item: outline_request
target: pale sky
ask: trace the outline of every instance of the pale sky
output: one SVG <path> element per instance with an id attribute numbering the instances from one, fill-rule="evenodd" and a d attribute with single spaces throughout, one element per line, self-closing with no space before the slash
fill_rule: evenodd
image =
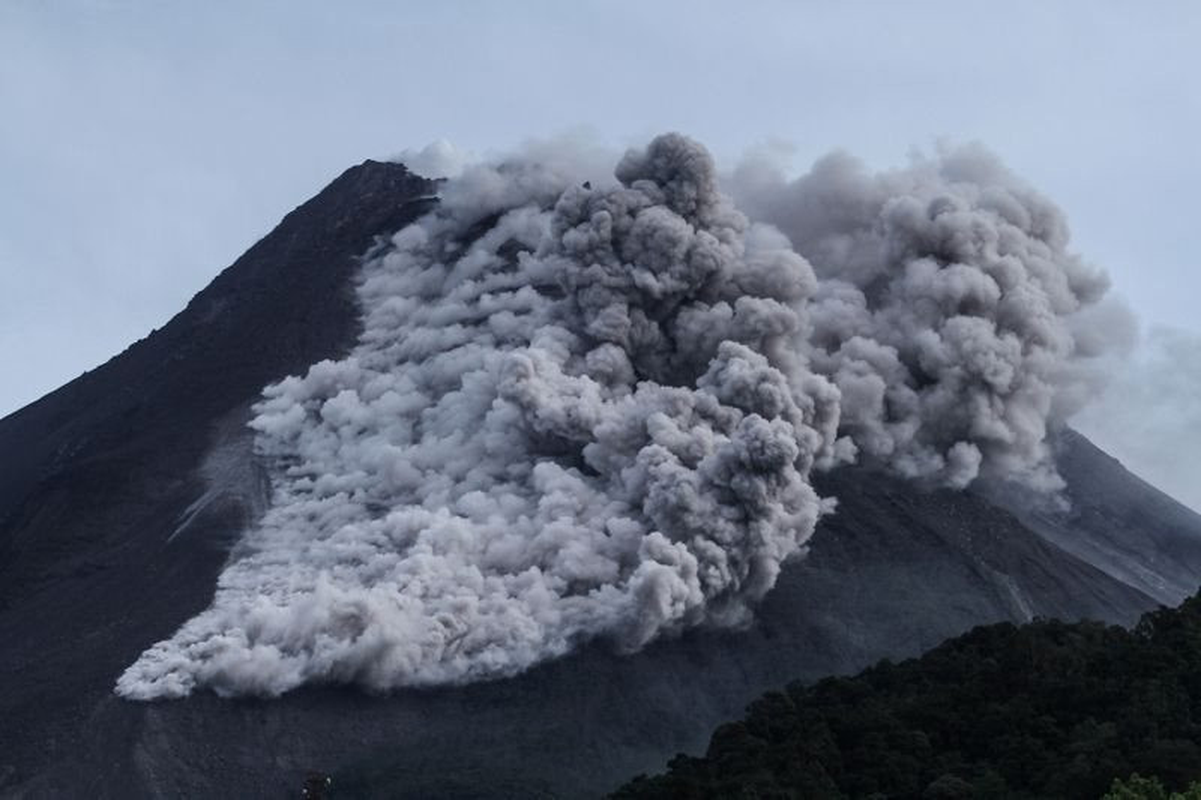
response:
<path id="1" fill-rule="evenodd" d="M 1201 317 L 1193 309 L 1199 291 L 1196 188 L 1201 181 L 1201 3 L 1191 2 L 696 2 L 164 2 L 0 0 L 0 416 L 107 360 L 163 323 L 282 216 L 351 164 L 445 139 L 474 152 L 502 151 L 526 138 L 583 128 L 615 147 L 641 143 L 659 131 L 680 130 L 706 143 L 727 165 L 746 149 L 769 141 L 791 142 L 798 172 L 831 148 L 844 148 L 880 168 L 903 164 L 911 147 L 929 148 L 940 138 L 981 141 L 1067 211 L 1078 252 L 1105 269 L 1146 326 L 1166 328 L 1175 351 L 1201 348 Z M 1085 430 L 1145 475 L 1201 506 L 1201 466 L 1165 469 L 1144 435 L 1135 438 L 1121 416 L 1133 412 L 1111 397 L 1086 420 Z M 1166 441 L 1200 445 L 1201 376 L 1174 374 L 1156 408 L 1138 413 Z"/>

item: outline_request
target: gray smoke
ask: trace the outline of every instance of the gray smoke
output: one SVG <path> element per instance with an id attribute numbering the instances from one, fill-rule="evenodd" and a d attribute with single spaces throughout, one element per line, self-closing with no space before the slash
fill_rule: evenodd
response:
<path id="1" fill-rule="evenodd" d="M 308 682 L 347 682 L 377 689 L 470 681 L 510 675 L 598 638 L 626 651 L 691 625 L 743 626 L 789 557 L 802 553 L 819 517 L 834 507 L 810 486 L 809 474 L 861 454 L 903 474 L 962 487 L 982 471 L 1046 489 L 1057 485 L 1044 435 L 1092 381 L 1077 312 L 1101 294 L 1105 282 L 1065 252 L 1066 233 L 1059 213 L 978 152 L 955 153 L 900 173 L 869 177 L 844 158 L 827 159 L 796 183 L 762 173 L 735 181 L 752 223 L 719 191 L 713 162 L 701 145 L 673 133 L 623 157 L 611 182 L 562 149 L 466 170 L 444 186 L 439 209 L 395 235 L 391 251 L 365 264 L 358 291 L 365 321 L 358 345 L 346 360 L 322 363 L 266 389 L 254 423 L 260 451 L 276 465 L 273 503 L 222 574 L 212 606 L 141 656 L 118 680 L 117 693 L 133 699 L 180 697 L 201 686 L 223 694 L 277 695 Z"/>
<path id="2" fill-rule="evenodd" d="M 992 156 L 978 147 L 966 147 L 916 162 L 907 170 L 870 175 L 851 157 L 839 153 L 820 160 L 810 173 L 791 183 L 761 164 L 750 164 L 735 177 L 736 194 L 752 216 L 778 226 L 812 265 L 822 283 L 810 310 L 814 326 L 806 347 L 816 369 L 833 380 L 842 393 L 842 427 L 866 457 L 907 476 L 962 488 L 982 474 L 1053 492 L 1062 487 L 1047 445 L 1048 426 L 1068 418 L 1100 386 L 1099 359 L 1108 347 L 1101 322 L 1081 313 L 1101 298 L 1109 286 L 1106 277 L 1069 252 L 1066 220 L 1056 207 L 1019 181 Z"/>
<path id="3" fill-rule="evenodd" d="M 441 210 L 397 235 L 393 252 L 366 266 L 360 291 L 366 319 L 360 344 L 346 361 L 324 363 L 268 389 L 255 423 L 262 450 L 283 465 L 272 508 L 223 575 L 212 607 L 141 658 L 118 682 L 118 692 L 132 698 L 176 697 L 204 684 L 222 693 L 277 694 L 312 680 L 354 681 L 374 688 L 462 681 L 511 674 L 598 636 L 633 650 L 663 632 L 702 622 L 736 626 L 774 582 L 782 561 L 802 548 L 824 506 L 806 480 L 812 463 L 830 446 L 837 421 L 837 392 L 808 370 L 794 347 L 815 277 L 779 234 L 754 228 L 717 193 L 712 162 L 705 150 L 681 136 L 665 136 L 617 166 L 620 185 L 590 190 L 537 162 L 471 169 L 447 193 Z"/>

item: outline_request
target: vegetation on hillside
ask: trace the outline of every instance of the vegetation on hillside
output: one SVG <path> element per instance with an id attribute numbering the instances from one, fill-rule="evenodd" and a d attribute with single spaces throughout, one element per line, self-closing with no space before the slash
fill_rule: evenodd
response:
<path id="1" fill-rule="evenodd" d="M 1101 800 L 1201 800 L 1201 782 L 1195 782 L 1182 792 L 1169 792 L 1157 778 L 1145 778 L 1136 774 L 1126 781 L 1117 778 L 1110 790 Z"/>
<path id="2" fill-rule="evenodd" d="M 752 704 L 745 719 L 718 727 L 703 758 L 676 755 L 665 775 L 637 778 L 616 793 L 615 798 L 1091 798 L 1167 798 L 1178 790 L 1191 799 L 1189 782 L 1201 779 L 1201 594 L 1178 608 L 1151 612 L 1132 630 L 1088 622 L 1036 621 L 1027 625 L 1000 624 L 979 628 L 943 644 L 920 658 L 896 664 L 885 661 L 855 676 L 828 679 L 767 694 Z"/>

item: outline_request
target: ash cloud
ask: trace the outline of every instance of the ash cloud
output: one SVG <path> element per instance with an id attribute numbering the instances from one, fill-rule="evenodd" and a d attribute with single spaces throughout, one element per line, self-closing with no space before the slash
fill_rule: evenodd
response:
<path id="1" fill-rule="evenodd" d="M 389 160 L 401 162 L 414 174 L 433 180 L 459 177 L 468 165 L 479 160 L 477 156 L 469 151 L 464 151 L 445 139 L 439 139 L 419 149 L 404 149 Z"/>
<path id="2" fill-rule="evenodd" d="M 870 175 L 844 156 L 827 158 L 797 182 L 761 169 L 732 182 L 744 214 L 720 191 L 712 158 L 697 142 L 671 133 L 620 159 L 610 179 L 601 180 L 594 161 L 559 145 L 494 164 L 473 163 L 443 186 L 440 208 L 395 235 L 391 251 L 365 264 L 358 288 L 365 325 L 353 353 L 266 388 L 253 422 L 259 451 L 275 464 L 273 504 L 222 573 L 212 607 L 145 652 L 118 680 L 117 693 L 132 699 L 179 698 L 202 686 L 223 694 L 277 695 L 309 682 L 355 683 L 376 690 L 504 677 L 598 639 L 626 651 L 694 625 L 743 626 L 787 559 L 802 554 L 820 516 L 834 507 L 809 484 L 810 473 L 859 457 L 929 482 L 964 486 L 983 473 L 1053 491 L 1059 483 L 1045 445 L 1048 427 L 1069 413 L 1094 378 L 1089 365 L 1102 349 L 1080 312 L 1103 294 L 1105 280 L 1069 253 L 1062 215 L 981 151 L 954 151 L 896 173 Z"/>
<path id="3" fill-rule="evenodd" d="M 1106 276 L 1069 251 L 1065 216 L 979 146 L 946 150 L 934 158 L 916 158 L 908 169 L 871 175 L 849 155 L 835 154 L 820 160 L 807 175 L 789 183 L 763 160 L 746 165 L 734 178 L 735 193 L 753 217 L 777 225 L 811 264 L 822 283 L 811 306 L 813 325 L 807 347 L 816 368 L 841 388 L 843 427 L 864 457 L 906 476 L 962 488 L 982 475 L 1052 492 L 1062 488 L 1047 443 L 1048 427 L 1068 418 L 1100 386 L 1101 360 L 1112 345 L 1104 332 L 1109 323 L 1087 313 L 1109 288 Z"/>

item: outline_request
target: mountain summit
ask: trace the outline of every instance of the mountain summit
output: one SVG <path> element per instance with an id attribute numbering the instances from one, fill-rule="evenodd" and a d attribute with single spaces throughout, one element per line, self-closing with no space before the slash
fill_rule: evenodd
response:
<path id="1" fill-rule="evenodd" d="M 113 694 L 114 680 L 152 644 L 167 639 L 207 607 L 242 534 L 270 504 L 270 478 L 247 425 L 265 386 L 351 352 L 361 331 L 354 281 L 364 256 L 436 206 L 438 186 L 396 164 L 368 161 L 344 173 L 223 272 L 168 324 L 107 363 L 0 421 L 0 709 L 0 792 L 21 797 L 202 795 L 293 796 L 310 769 L 332 774 L 345 791 L 415 797 L 595 796 L 638 772 L 657 771 L 675 751 L 702 749 L 711 729 L 766 689 L 915 654 L 980 623 L 1054 616 L 1131 623 L 1145 610 L 1183 600 L 1201 577 L 1201 518 L 1135 477 L 1077 433 L 1065 428 L 1051 437 L 1049 454 L 1069 504 L 1063 508 L 1028 502 L 1023 490 L 925 488 L 869 463 L 814 473 L 814 490 L 839 502 L 836 513 L 823 515 L 803 560 L 788 560 L 751 620 L 724 630 L 706 626 L 676 630 L 628 656 L 596 641 L 514 676 L 487 682 L 374 694 L 335 685 L 302 686 L 278 699 L 224 699 L 202 690 L 174 703 L 136 703 Z"/>

